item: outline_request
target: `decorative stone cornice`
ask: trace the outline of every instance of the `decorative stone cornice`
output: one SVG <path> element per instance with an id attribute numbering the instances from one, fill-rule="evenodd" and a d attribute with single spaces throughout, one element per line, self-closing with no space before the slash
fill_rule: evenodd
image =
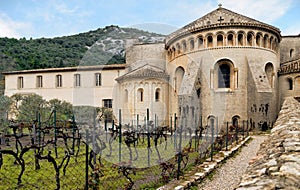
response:
<path id="1" fill-rule="evenodd" d="M 298 60 L 289 61 L 289 62 L 282 63 L 278 72 L 279 75 L 285 75 L 295 73 L 300 73 L 300 59 L 296 59 Z"/>
<path id="2" fill-rule="evenodd" d="M 203 30 L 214 29 L 228 27 L 242 27 L 257 28 L 264 29 L 273 33 L 279 38 L 277 39 L 281 39 L 281 37 L 280 30 L 277 28 L 268 24 L 264 23 L 240 14 L 234 12 L 224 8 L 220 7 L 219 8 L 196 20 L 187 25 L 180 29 L 172 33 L 168 36 L 166 38 L 166 42 L 167 46 L 177 39 L 190 34 L 202 31 Z"/>

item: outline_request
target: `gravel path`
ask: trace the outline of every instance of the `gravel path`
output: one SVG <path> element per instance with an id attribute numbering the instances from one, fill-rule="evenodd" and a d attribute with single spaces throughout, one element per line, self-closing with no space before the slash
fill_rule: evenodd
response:
<path id="1" fill-rule="evenodd" d="M 245 172 L 249 162 L 256 154 L 259 148 L 261 143 L 268 137 L 266 136 L 252 136 L 253 140 L 248 144 L 242 148 L 240 153 L 234 157 L 227 160 L 220 168 L 216 169 L 211 179 L 206 178 L 202 183 L 198 185 L 198 189 L 205 190 L 232 190 L 239 184 L 240 180 L 240 178 L 244 173 Z"/>

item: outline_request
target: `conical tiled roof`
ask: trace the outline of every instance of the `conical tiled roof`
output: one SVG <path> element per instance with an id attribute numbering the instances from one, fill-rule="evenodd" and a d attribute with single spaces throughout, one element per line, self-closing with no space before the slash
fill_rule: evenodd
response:
<path id="1" fill-rule="evenodd" d="M 196 20 L 176 31 L 170 34 L 166 39 L 167 42 L 173 39 L 189 33 L 193 33 L 200 30 L 204 29 L 228 26 L 254 26 L 264 28 L 270 30 L 271 30 L 280 36 L 280 31 L 278 28 L 256 20 L 240 14 L 234 12 L 220 6 L 217 9 Z"/>

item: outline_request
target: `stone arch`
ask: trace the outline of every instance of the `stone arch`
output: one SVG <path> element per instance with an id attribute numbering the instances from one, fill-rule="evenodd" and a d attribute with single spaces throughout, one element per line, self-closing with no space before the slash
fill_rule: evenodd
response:
<path id="1" fill-rule="evenodd" d="M 261 47 L 262 45 L 262 33 L 258 32 L 256 35 L 256 46 Z"/>
<path id="2" fill-rule="evenodd" d="M 213 46 L 213 36 L 211 33 L 207 35 L 206 38 L 206 43 L 207 41 L 206 47 L 208 48 L 212 48 Z"/>
<path id="3" fill-rule="evenodd" d="M 197 37 L 198 47 L 200 49 L 204 48 L 204 39 L 202 35 L 201 35 Z"/>
<path id="4" fill-rule="evenodd" d="M 213 115 L 209 115 L 207 118 L 207 126 L 215 126 L 216 124 L 216 117 Z"/>
<path id="5" fill-rule="evenodd" d="M 272 89 L 274 87 L 273 82 L 274 84 L 274 78 L 273 80 L 274 76 L 274 67 L 272 63 L 270 62 L 268 62 L 265 66 L 265 72 L 268 79 L 269 83 Z"/>
<path id="6" fill-rule="evenodd" d="M 263 44 L 264 49 L 265 48 L 269 48 L 269 38 L 268 34 L 266 34 L 264 35 Z"/>
<path id="7" fill-rule="evenodd" d="M 194 38 L 190 38 L 189 41 L 189 50 L 192 51 L 194 50 L 195 45 Z"/>
<path id="8" fill-rule="evenodd" d="M 179 43 L 176 44 L 177 55 L 180 55 L 181 53 L 181 47 Z"/>
<path id="9" fill-rule="evenodd" d="M 274 37 L 272 35 L 270 38 L 270 49 L 274 50 Z"/>
<path id="10" fill-rule="evenodd" d="M 173 45 L 171 52 L 172 50 L 172 57 L 173 59 L 176 55 L 176 50 L 174 46 Z"/>
<path id="11" fill-rule="evenodd" d="M 185 72 L 184 68 L 180 66 L 176 68 L 175 73 L 175 92 L 176 92 L 178 93 L 181 86 L 182 80 L 184 76 Z"/>
<path id="12" fill-rule="evenodd" d="M 223 33 L 219 33 L 215 36 L 217 36 L 217 46 L 224 46 L 224 34 Z"/>
<path id="13" fill-rule="evenodd" d="M 237 37 L 237 45 L 240 46 L 244 46 L 244 42 L 245 34 L 243 31 L 239 31 L 241 32 L 238 32 Z"/>
<path id="14" fill-rule="evenodd" d="M 184 54 L 187 50 L 187 44 L 185 40 L 183 40 L 182 43 L 182 51 Z"/>
<path id="15" fill-rule="evenodd" d="M 254 40 L 254 33 L 251 31 L 250 30 L 247 34 L 247 45 L 249 46 L 253 46 L 254 42 L 253 44 Z"/>
<path id="16" fill-rule="evenodd" d="M 234 87 L 234 65 L 232 61 L 228 59 L 222 59 L 216 62 L 214 69 L 215 71 L 215 86 L 218 88 L 228 88 L 233 89 Z"/>
<path id="17" fill-rule="evenodd" d="M 235 45 L 235 41 L 234 38 L 235 40 L 235 36 L 234 32 L 231 31 L 227 33 L 227 45 L 230 46 L 234 46 Z"/>

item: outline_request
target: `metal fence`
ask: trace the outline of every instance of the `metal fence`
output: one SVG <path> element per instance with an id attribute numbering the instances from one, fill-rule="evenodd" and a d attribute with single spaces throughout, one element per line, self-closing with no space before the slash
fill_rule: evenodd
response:
<path id="1" fill-rule="evenodd" d="M 120 110 L 118 121 L 107 122 L 94 120 L 90 123 L 75 122 L 75 117 L 70 121 L 57 121 L 55 116 L 48 121 L 42 123 L 39 118 L 31 122 L 18 121 L 10 123 L 6 132 L 0 135 L 0 189 L 130 189 L 156 188 L 170 181 L 179 177 L 208 158 L 213 156 L 218 150 L 225 149 L 232 143 L 237 142 L 248 135 L 248 121 L 243 121 L 240 126 L 235 126 L 231 123 L 227 122 L 221 125 L 216 122 L 212 122 L 204 126 L 201 120 L 192 128 L 178 121 L 176 115 L 172 116 L 169 121 L 159 122 L 159 117 L 150 122 L 149 117 L 140 121 L 136 120 L 126 124 L 122 124 L 122 115 Z M 168 126 L 161 126 L 157 123 L 168 123 Z"/>

